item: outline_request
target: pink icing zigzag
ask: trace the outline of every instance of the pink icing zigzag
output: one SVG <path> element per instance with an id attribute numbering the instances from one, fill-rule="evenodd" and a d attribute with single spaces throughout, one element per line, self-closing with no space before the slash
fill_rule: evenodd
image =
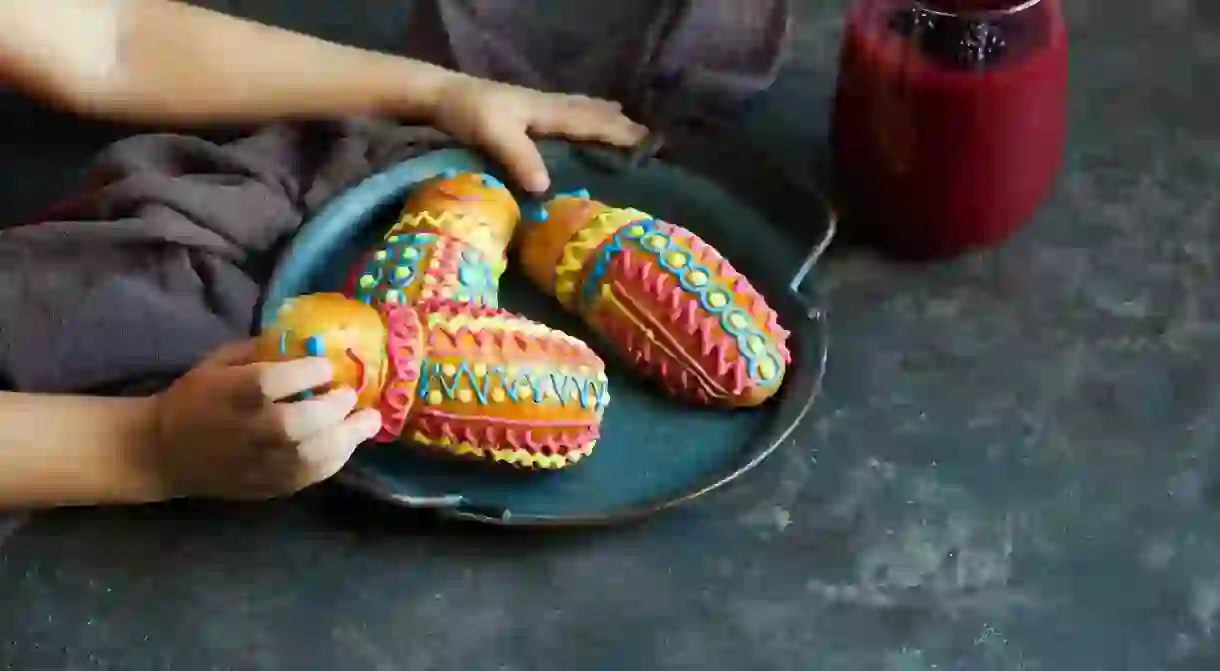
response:
<path id="1" fill-rule="evenodd" d="M 478 446 L 505 446 L 535 454 L 552 455 L 566 455 L 570 450 L 582 448 L 600 437 L 600 427 L 598 422 L 541 422 L 529 420 L 515 420 L 482 416 L 459 415 L 430 410 L 420 412 L 413 420 L 413 428 L 429 440 L 445 439 L 460 443 L 468 443 Z"/>
<path id="2" fill-rule="evenodd" d="M 418 313 L 412 307 L 380 303 L 376 306 L 382 314 L 387 327 L 387 378 L 384 383 L 379 409 L 382 419 L 382 429 L 374 439 L 378 442 L 390 442 L 400 436 L 413 406 L 414 392 L 419 382 L 421 362 L 424 354 L 421 350 L 423 327 Z"/>
<path id="3" fill-rule="evenodd" d="M 790 363 L 791 357 L 787 342 L 791 333 L 779 325 L 777 313 L 769 305 L 761 294 L 752 285 L 747 278 L 734 268 L 731 263 L 716 250 L 692 232 L 682 227 L 670 224 L 673 238 L 679 241 L 728 284 L 730 289 L 737 295 L 746 306 L 750 314 L 761 323 L 774 342 L 777 352 L 785 364 Z"/>
<path id="4" fill-rule="evenodd" d="M 730 352 L 736 352 L 736 341 L 723 331 L 718 320 L 701 309 L 696 298 L 681 290 L 675 277 L 655 267 L 655 258 L 637 249 L 630 248 L 615 256 L 608 269 L 607 279 L 616 289 L 621 303 L 628 294 L 648 302 L 636 308 L 634 318 L 642 321 L 648 319 L 657 335 L 664 334 L 670 341 L 665 349 L 659 348 L 646 337 L 626 318 L 608 309 L 614 335 L 632 355 L 638 365 L 654 371 L 673 394 L 705 401 L 710 395 L 735 396 L 745 389 L 747 381 L 745 361 L 739 357 L 731 357 Z M 682 331 L 697 336 L 699 352 L 683 352 L 683 346 L 672 337 Z M 690 361 L 681 361 L 681 353 L 690 356 Z M 705 381 L 699 371 L 711 379 Z"/>
<path id="5" fill-rule="evenodd" d="M 554 336 L 539 336 L 520 332 L 494 329 L 482 329 L 474 330 L 464 325 L 453 328 L 443 323 L 431 329 L 428 335 L 430 352 L 434 354 L 448 353 L 467 355 L 471 353 L 469 346 L 462 346 L 461 341 L 468 338 L 474 342 L 478 351 L 497 351 L 507 360 L 529 357 L 550 358 L 565 362 L 578 362 L 597 367 L 604 365 L 592 350 Z M 424 300 L 417 304 L 423 312 L 440 315 L 447 320 L 462 315 L 474 318 L 497 317 L 520 322 L 523 318 L 502 308 L 460 303 L 439 298 Z"/>

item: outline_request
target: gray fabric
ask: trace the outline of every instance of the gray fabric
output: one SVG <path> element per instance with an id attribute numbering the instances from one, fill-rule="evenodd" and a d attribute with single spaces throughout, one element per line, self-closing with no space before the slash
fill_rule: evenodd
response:
<path id="1" fill-rule="evenodd" d="M 446 139 L 434 131 L 361 119 L 276 127 L 224 146 L 180 135 L 143 135 L 118 142 L 98 157 L 88 191 L 55 206 L 53 220 L 0 232 L 0 370 L 9 388 L 37 392 L 89 391 L 142 392 L 154 389 L 191 366 L 208 349 L 250 333 L 261 285 L 269 275 L 279 247 L 315 207 L 343 187 L 378 168 L 438 146 Z"/>
<path id="2" fill-rule="evenodd" d="M 619 100 L 635 116 L 652 125 L 676 121 L 659 118 L 662 109 L 678 103 L 700 116 L 731 117 L 774 82 L 788 46 L 791 17 L 789 0 L 647 0 L 608 2 L 573 2 L 569 0 L 431 0 L 417 3 L 407 33 L 407 50 L 411 55 L 461 70 L 546 90 L 584 93 Z"/>

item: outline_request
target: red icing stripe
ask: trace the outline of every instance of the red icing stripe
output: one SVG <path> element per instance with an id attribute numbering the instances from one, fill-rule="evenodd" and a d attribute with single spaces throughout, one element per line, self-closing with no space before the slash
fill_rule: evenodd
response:
<path id="1" fill-rule="evenodd" d="M 356 393 L 359 394 L 363 391 L 367 382 L 366 377 L 366 366 L 362 359 L 349 347 L 345 352 L 349 359 L 355 363 L 357 367 L 357 384 Z"/>

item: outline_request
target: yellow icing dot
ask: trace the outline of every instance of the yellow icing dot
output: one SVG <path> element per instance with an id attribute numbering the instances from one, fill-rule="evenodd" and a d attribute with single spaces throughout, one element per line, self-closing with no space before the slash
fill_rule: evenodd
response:
<path id="1" fill-rule="evenodd" d="M 573 387 L 569 397 L 573 400 L 579 400 L 581 396 L 581 389 Z"/>
<path id="2" fill-rule="evenodd" d="M 520 383 L 517 388 L 517 394 L 519 398 L 531 398 L 533 395 L 533 388 L 527 383 Z"/>
<path id="3" fill-rule="evenodd" d="M 453 292 L 451 287 L 446 286 L 441 289 L 440 294 L 443 298 L 452 298 Z"/>
<path id="4" fill-rule="evenodd" d="M 452 364 L 447 363 L 442 365 L 441 370 L 444 375 L 451 377 L 456 375 L 457 371 L 456 367 Z"/>
<path id="5" fill-rule="evenodd" d="M 713 293 L 707 296 L 707 300 L 710 306 L 718 308 L 723 307 L 728 304 L 728 297 L 722 293 Z"/>
<path id="6" fill-rule="evenodd" d="M 643 239 L 643 243 L 648 247 L 655 250 L 663 249 L 667 246 L 667 242 L 663 236 L 654 234 L 648 236 Z"/>
<path id="7" fill-rule="evenodd" d="M 679 268 L 683 266 L 688 262 L 688 256 L 680 252 L 672 252 L 666 255 L 666 260 L 669 265 L 676 268 Z"/>
<path id="8" fill-rule="evenodd" d="M 759 376 L 764 380 L 768 380 L 774 378 L 778 372 L 778 369 L 775 361 L 769 357 L 759 362 L 758 367 Z"/>
<path id="9" fill-rule="evenodd" d="M 436 294 L 430 289 L 426 289 L 421 292 L 421 298 L 426 299 L 431 298 Z"/>
<path id="10" fill-rule="evenodd" d="M 413 270 L 409 267 L 404 266 L 400 266 L 395 268 L 395 277 L 398 279 L 405 279 L 411 276 Z"/>
<path id="11" fill-rule="evenodd" d="M 440 404 L 443 400 L 443 395 L 441 391 L 437 390 L 433 390 L 428 393 L 427 400 L 428 404 Z"/>
<path id="12" fill-rule="evenodd" d="M 581 376 L 587 377 L 590 373 L 590 368 L 586 365 L 582 365 L 577 368 L 577 373 Z"/>
<path id="13" fill-rule="evenodd" d="M 435 270 L 439 269 L 441 266 L 440 261 L 434 258 L 429 264 L 429 268 Z"/>
<path id="14" fill-rule="evenodd" d="M 408 260 L 417 258 L 419 255 L 419 250 L 413 247 L 408 247 L 403 251 L 402 256 Z"/>
<path id="15" fill-rule="evenodd" d="M 473 399 L 473 392 L 469 389 L 462 389 L 457 392 L 457 397 L 460 402 L 465 403 L 470 403 Z"/>
<path id="16" fill-rule="evenodd" d="M 387 242 L 392 244 L 397 243 L 398 243 L 400 239 L 398 235 L 393 235 L 387 238 Z"/>
<path id="17" fill-rule="evenodd" d="M 424 275 L 424 282 L 427 284 L 435 284 L 437 281 L 437 277 L 433 275 Z"/>
<path id="18" fill-rule="evenodd" d="M 366 288 L 370 288 L 376 284 L 376 278 L 372 275 L 367 274 L 362 276 L 359 281 L 361 287 Z"/>
<path id="19" fill-rule="evenodd" d="M 694 286 L 701 286 L 709 280 L 708 275 L 702 271 L 695 270 L 690 272 L 687 276 L 687 281 Z"/>
<path id="20" fill-rule="evenodd" d="M 626 232 L 627 237 L 633 238 L 637 238 L 644 234 L 645 230 L 643 226 L 635 225 L 628 228 Z"/>
<path id="21" fill-rule="evenodd" d="M 388 303 L 397 304 L 402 302 L 402 297 L 401 293 L 397 290 L 388 290 L 385 295 L 385 301 Z"/>
<path id="22" fill-rule="evenodd" d="M 506 395 L 505 391 L 501 388 L 496 387 L 491 392 L 491 399 L 496 402 L 502 402 L 506 400 Z"/>
<path id="23" fill-rule="evenodd" d="M 379 250 L 374 253 L 374 258 L 379 261 L 385 261 L 388 255 L 386 250 Z"/>
<path id="24" fill-rule="evenodd" d="M 508 365 L 505 369 L 504 375 L 506 379 L 512 380 L 518 377 L 520 373 L 519 367 L 514 365 Z"/>
<path id="25" fill-rule="evenodd" d="M 762 337 L 755 335 L 753 335 L 748 338 L 747 345 L 751 353 L 758 354 L 763 354 L 766 350 L 766 344 Z"/>
<path id="26" fill-rule="evenodd" d="M 744 328 L 748 323 L 748 321 L 744 315 L 740 313 L 734 313 L 730 315 L 728 322 L 733 326 L 737 328 Z"/>
<path id="27" fill-rule="evenodd" d="M 475 376 L 479 378 L 486 377 L 488 370 L 486 364 L 481 362 L 475 363 L 472 367 L 472 371 Z"/>

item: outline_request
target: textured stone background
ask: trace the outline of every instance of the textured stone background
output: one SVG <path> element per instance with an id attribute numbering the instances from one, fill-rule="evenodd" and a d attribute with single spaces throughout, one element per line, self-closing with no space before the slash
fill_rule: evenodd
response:
<path id="1" fill-rule="evenodd" d="M 357 526 L 342 512 L 356 504 L 317 495 L 266 507 L 226 509 L 178 506 L 132 511 L 68 512 L 42 516 L 9 539 L 0 556 L 0 661 L 12 669 L 578 669 L 704 669 L 820 671 L 1212 671 L 1220 666 L 1220 482 L 1216 464 L 1220 418 L 1220 5 L 1209 0 L 1066 0 L 1073 28 L 1072 133 L 1062 185 L 1036 223 L 1002 249 L 943 265 L 905 268 L 840 249 L 822 271 L 820 293 L 830 309 L 833 343 L 825 394 L 804 434 L 739 485 L 641 528 L 575 535 L 506 536 L 379 519 Z M 802 2 L 796 56 L 776 94 L 768 141 L 823 166 L 824 120 L 833 77 L 843 2 Z M 347 2 L 381 23 L 360 36 L 336 11 L 309 13 L 288 2 L 231 2 L 238 11 L 373 45 L 385 37 L 389 3 Z"/>

